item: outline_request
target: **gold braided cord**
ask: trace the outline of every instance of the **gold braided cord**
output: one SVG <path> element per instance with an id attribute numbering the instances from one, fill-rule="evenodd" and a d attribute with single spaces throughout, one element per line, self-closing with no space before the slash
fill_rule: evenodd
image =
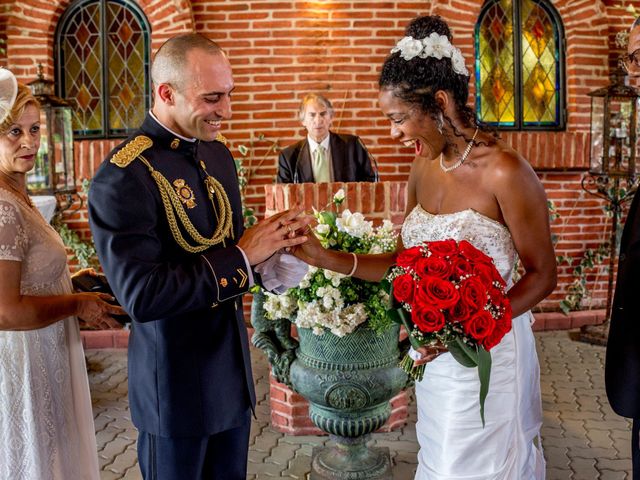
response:
<path id="1" fill-rule="evenodd" d="M 153 179 L 157 183 L 171 232 L 177 243 L 185 250 L 191 253 L 199 253 L 214 245 L 224 242 L 225 238 L 232 236 L 232 212 L 229 200 L 221 184 L 212 177 L 208 176 L 205 182 L 207 186 L 210 198 L 216 212 L 214 197 L 222 211 L 219 216 L 216 228 L 211 238 L 204 238 L 192 224 L 177 193 L 173 189 L 171 184 L 160 172 L 156 171 L 144 157 L 139 156 L 149 169 Z M 192 246 L 183 236 L 176 218 L 176 213 L 184 229 L 198 245 Z"/>

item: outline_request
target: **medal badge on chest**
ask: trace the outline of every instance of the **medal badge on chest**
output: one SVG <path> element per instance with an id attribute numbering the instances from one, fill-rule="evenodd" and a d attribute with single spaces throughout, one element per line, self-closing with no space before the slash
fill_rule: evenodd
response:
<path id="1" fill-rule="evenodd" d="M 177 179 L 172 182 L 179 197 L 181 201 L 187 208 L 192 209 L 197 205 L 195 201 L 195 196 L 193 191 L 191 187 L 187 185 L 184 179 Z"/>

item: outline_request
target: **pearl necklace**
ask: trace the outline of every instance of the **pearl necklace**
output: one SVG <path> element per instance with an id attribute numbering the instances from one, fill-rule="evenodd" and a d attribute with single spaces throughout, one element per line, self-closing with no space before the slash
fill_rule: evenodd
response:
<path id="1" fill-rule="evenodd" d="M 474 134 L 471 140 L 468 144 L 463 153 L 460 157 L 455 163 L 448 167 L 444 165 L 443 158 L 443 153 L 441 153 L 439 160 L 440 168 L 446 173 L 456 169 L 462 165 L 467 158 L 470 152 L 474 145 L 474 141 L 477 135 L 479 129 L 476 127 Z"/>

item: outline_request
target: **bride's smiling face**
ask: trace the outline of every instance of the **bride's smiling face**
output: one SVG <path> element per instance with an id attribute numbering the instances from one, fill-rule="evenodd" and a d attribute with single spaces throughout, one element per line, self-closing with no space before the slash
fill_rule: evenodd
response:
<path id="1" fill-rule="evenodd" d="M 431 117 L 420 110 L 419 106 L 407 103 L 394 94 L 394 89 L 382 89 L 379 94 L 379 104 L 382 111 L 391 123 L 390 137 L 408 146 L 414 147 L 416 156 L 434 159 L 441 153 L 445 145 L 445 140 L 438 130 L 436 123 Z"/>

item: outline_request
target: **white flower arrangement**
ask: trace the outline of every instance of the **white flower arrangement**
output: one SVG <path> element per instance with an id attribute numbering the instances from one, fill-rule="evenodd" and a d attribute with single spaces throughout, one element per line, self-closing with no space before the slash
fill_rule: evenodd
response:
<path id="1" fill-rule="evenodd" d="M 391 49 L 391 53 L 400 52 L 400 56 L 407 61 L 411 60 L 417 56 L 421 58 L 433 57 L 438 59 L 447 58 L 451 58 L 452 67 L 455 72 L 459 74 L 469 76 L 463 56 L 458 48 L 452 45 L 447 37 L 434 32 L 432 32 L 429 36 L 423 39 L 416 39 L 410 36 L 406 36 L 397 42 L 396 46 Z"/>
<path id="2" fill-rule="evenodd" d="M 367 322 L 370 327 L 377 331 L 384 331 L 392 325 L 386 314 L 388 295 L 381 287 L 379 283 L 368 282 L 335 272 L 311 266 L 299 285 L 280 295 L 265 292 L 264 308 L 266 317 L 271 319 L 288 318 L 299 327 L 311 329 L 314 334 L 321 335 L 328 331 L 341 337 L 354 331 L 356 327 Z M 395 251 L 397 238 L 392 222 L 385 220 L 379 227 L 374 227 L 372 222 L 366 220 L 361 213 L 344 210 L 340 216 L 331 211 L 314 211 L 318 223 L 314 230 L 316 235 L 325 248 L 358 253 L 383 253 Z M 338 206 L 344 201 L 344 191 L 338 191 L 333 199 L 334 206 Z"/>

